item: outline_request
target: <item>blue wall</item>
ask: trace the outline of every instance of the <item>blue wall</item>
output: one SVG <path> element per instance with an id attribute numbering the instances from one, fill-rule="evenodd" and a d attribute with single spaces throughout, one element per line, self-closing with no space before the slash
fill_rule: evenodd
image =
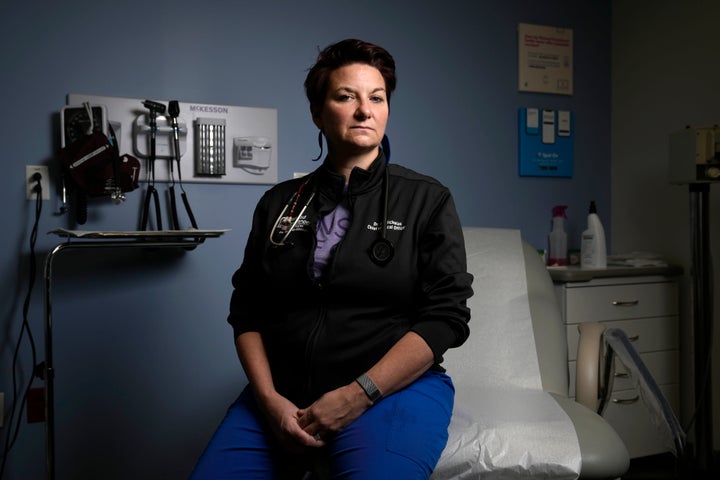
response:
<path id="1" fill-rule="evenodd" d="M 108 6 L 106 2 L 73 0 L 0 2 L 0 89 L 4 114 L 0 118 L 0 158 L 5 171 L 0 180 L 5 246 L 0 252 L 0 388 L 10 403 L 12 353 L 19 332 L 29 264 L 28 238 L 33 219 L 33 204 L 24 198 L 25 165 L 49 165 L 54 173 L 58 146 L 58 113 L 70 92 L 278 108 L 280 179 L 315 168 L 309 159 L 317 155 L 316 130 L 310 118 L 301 83 L 319 48 L 344 37 L 362 38 L 385 46 L 397 59 L 399 82 L 393 101 L 389 129 L 395 161 L 438 178 L 452 189 L 464 225 L 516 227 L 538 248 L 545 247 L 552 205 L 570 204 L 568 230 L 570 246 L 577 246 L 589 200 L 597 200 L 607 228 L 610 224 L 610 2 L 560 0 L 450 1 L 248 1 L 131 0 Z M 225 320 L 232 273 L 240 262 L 253 206 L 267 186 L 185 184 L 195 213 L 202 228 L 229 228 L 233 231 L 190 252 L 136 251 L 66 252 L 55 261 L 54 301 L 58 478 L 184 478 L 229 403 L 245 382 Z M 528 106 L 573 110 L 575 117 L 575 173 L 572 179 L 522 178 L 517 175 L 517 111 Z M 560 96 L 517 92 L 517 23 L 522 22 L 574 28 L 575 56 L 574 96 Z M 42 478 L 44 449 L 44 426 L 24 423 L 6 473 L 8 479 Z M 85 229 L 136 229 L 142 190 L 136 190 L 123 205 L 95 204 Z M 44 234 L 52 228 L 74 226 L 60 214 L 56 189 L 44 204 L 37 249 L 40 263 L 58 239 Z M 30 320 L 42 361 L 42 276 L 31 301 Z M 28 342 L 21 349 L 23 371 L 30 371 Z"/>

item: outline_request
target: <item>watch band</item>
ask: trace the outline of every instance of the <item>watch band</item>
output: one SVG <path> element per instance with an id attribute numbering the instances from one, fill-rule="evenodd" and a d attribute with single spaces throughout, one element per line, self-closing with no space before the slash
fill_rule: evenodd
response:
<path id="1" fill-rule="evenodd" d="M 373 403 L 382 398 L 382 394 L 378 388 L 372 380 L 367 374 L 361 374 L 356 380 L 365 392 L 369 398 Z"/>

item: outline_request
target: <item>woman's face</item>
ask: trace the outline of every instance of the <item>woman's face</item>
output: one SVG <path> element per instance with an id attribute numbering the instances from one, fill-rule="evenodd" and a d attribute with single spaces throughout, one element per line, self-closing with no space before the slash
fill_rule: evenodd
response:
<path id="1" fill-rule="evenodd" d="M 329 77 L 328 90 L 324 103 L 319 111 L 313 111 L 313 121 L 324 133 L 327 140 L 330 154 L 334 156 L 355 155 L 376 151 L 384 135 L 389 113 L 385 82 L 379 70 L 366 64 L 350 64 L 334 70 Z"/>

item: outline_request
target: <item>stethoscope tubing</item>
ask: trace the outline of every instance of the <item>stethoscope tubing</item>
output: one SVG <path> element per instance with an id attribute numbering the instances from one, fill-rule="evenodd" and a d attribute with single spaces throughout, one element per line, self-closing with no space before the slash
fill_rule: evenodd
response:
<path id="1" fill-rule="evenodd" d="M 288 245 L 286 241 L 288 237 L 295 227 L 306 210 L 316 193 L 316 189 L 313 189 L 310 195 L 300 211 L 294 219 L 294 222 L 291 216 L 292 225 L 286 229 L 284 234 L 280 241 L 276 242 L 273 238 L 278 227 L 291 203 L 297 198 L 299 200 L 300 193 L 302 189 L 303 184 L 299 190 L 293 194 L 291 198 L 280 213 L 273 225 L 269 238 L 270 242 L 273 246 L 279 247 Z"/>

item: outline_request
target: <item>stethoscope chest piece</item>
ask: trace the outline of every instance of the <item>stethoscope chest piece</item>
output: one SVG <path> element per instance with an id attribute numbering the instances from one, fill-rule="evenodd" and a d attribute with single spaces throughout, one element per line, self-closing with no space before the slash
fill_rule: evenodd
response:
<path id="1" fill-rule="evenodd" d="M 387 239 L 386 233 L 388 218 L 388 189 L 389 177 L 388 168 L 386 167 L 384 172 L 382 208 L 382 223 L 380 229 L 381 235 L 370 245 L 369 254 L 371 259 L 377 266 L 384 266 L 393 258 L 395 250 L 391 241 Z"/>
<path id="2" fill-rule="evenodd" d="M 372 244 L 369 250 L 370 259 L 379 266 L 385 266 L 394 256 L 394 246 L 387 238 L 377 238 Z"/>

